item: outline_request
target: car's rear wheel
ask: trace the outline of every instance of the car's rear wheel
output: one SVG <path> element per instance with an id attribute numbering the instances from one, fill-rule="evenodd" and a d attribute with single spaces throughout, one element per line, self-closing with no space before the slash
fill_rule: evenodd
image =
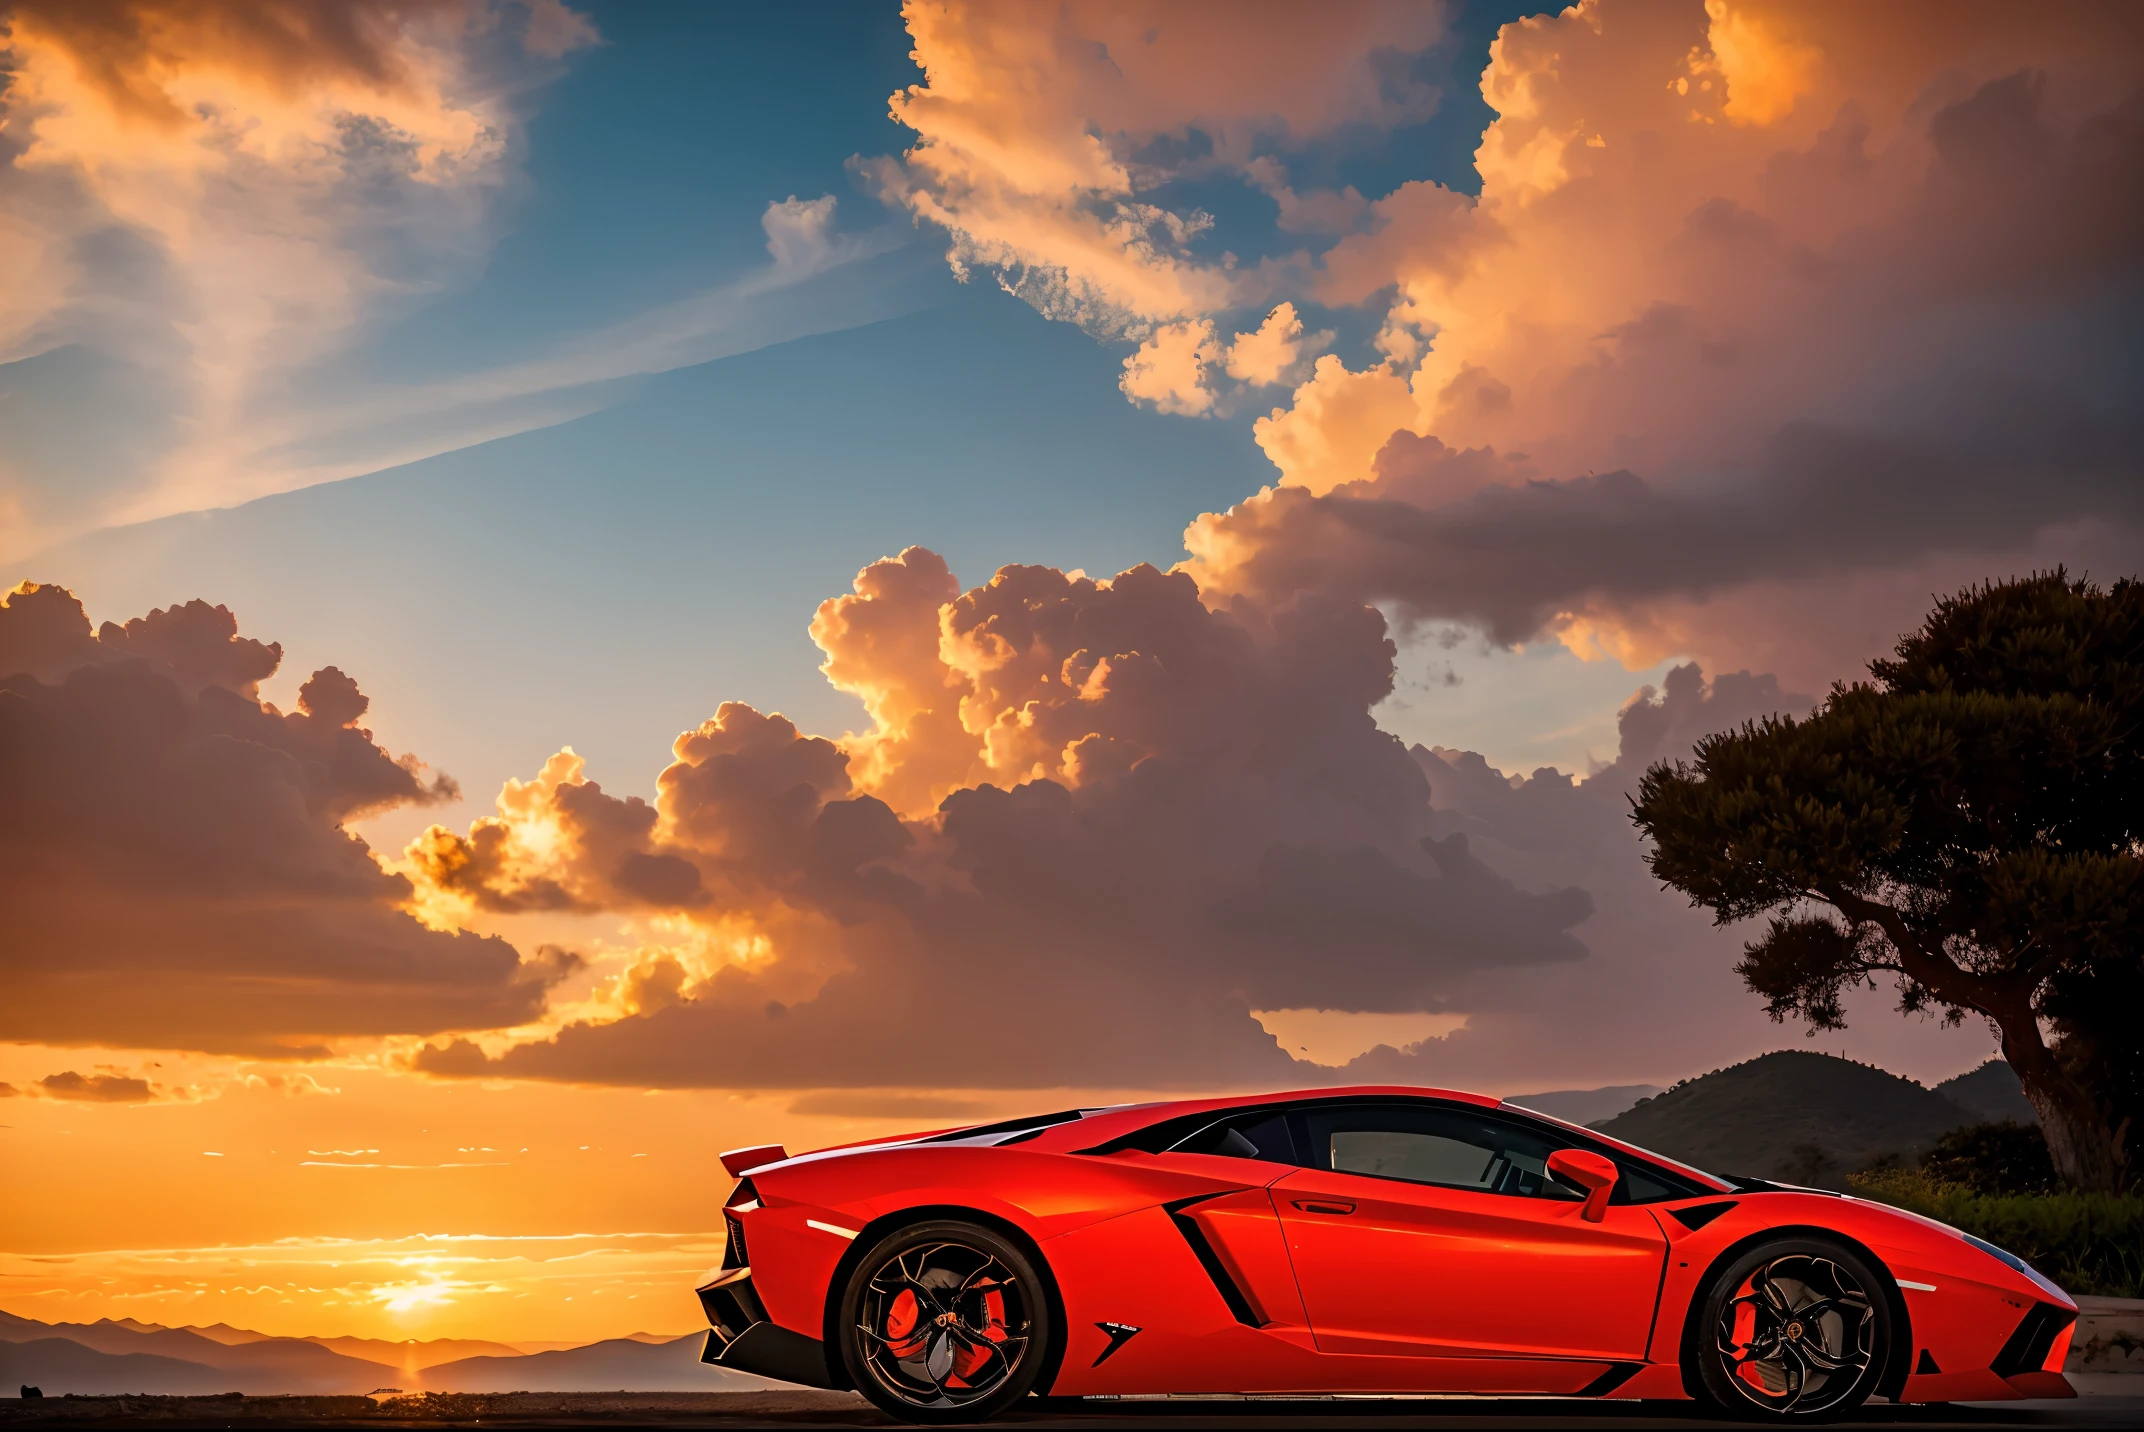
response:
<path id="1" fill-rule="evenodd" d="M 1892 1320 L 1881 1277 L 1859 1253 L 1825 1238 L 1789 1238 L 1753 1247 L 1721 1271 L 1698 1307 L 1691 1348 L 1706 1392 L 1723 1411 L 1755 1420 L 1817 1422 L 1845 1416 L 1872 1394 L 1891 1350 Z"/>
<path id="2" fill-rule="evenodd" d="M 853 1384 L 883 1411 L 908 1421 L 941 1424 L 981 1421 L 996 1416 L 1032 1390 L 1046 1362 L 1050 1327 L 1044 1284 L 1029 1256 L 1004 1236 L 977 1223 L 936 1221 L 898 1229 L 874 1245 L 855 1266 L 842 1295 L 837 1329 L 840 1351 Z"/>

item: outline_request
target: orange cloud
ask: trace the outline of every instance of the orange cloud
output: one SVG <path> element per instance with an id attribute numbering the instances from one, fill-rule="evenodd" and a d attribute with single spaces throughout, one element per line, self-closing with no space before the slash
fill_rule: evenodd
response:
<path id="1" fill-rule="evenodd" d="M 1225 366 L 1229 375 L 1254 386 L 1265 386 L 1281 382 L 1298 363 L 1308 343 L 1328 341 L 1330 334 L 1307 340 L 1297 310 L 1292 303 L 1284 302 L 1275 306 L 1255 331 L 1237 333 L 1228 350 Z"/>
<path id="2" fill-rule="evenodd" d="M 1119 388 L 1133 401 L 1150 403 L 1160 411 L 1191 417 L 1211 410 L 1215 397 L 1207 385 L 1207 369 L 1222 365 L 1223 353 L 1210 322 L 1202 320 L 1162 326 L 1126 360 Z"/>
<path id="3" fill-rule="evenodd" d="M 2091 3 L 1810 5 L 1773 0 L 1583 0 L 1501 28 L 1479 82 L 1494 117 L 1475 151 L 1479 196 L 1416 180 L 1380 197 L 1292 189 L 1289 146 L 1420 117 L 1435 97 L 1391 83 L 1378 57 L 1418 52 L 1437 38 L 1430 12 L 1366 7 L 1266 13 L 1146 4 L 910 7 L 907 18 L 929 80 L 894 98 L 894 113 L 919 136 L 905 160 L 878 168 L 890 196 L 950 232 L 955 268 L 983 265 L 1044 313 L 1135 344 L 1118 383 L 1129 400 L 1188 417 L 1227 414 L 1244 394 L 1224 381 L 1295 383 L 1292 396 L 1253 425 L 1279 489 L 1192 526 L 1189 567 L 1209 594 L 1274 593 L 1253 570 L 1300 569 L 1314 587 L 1317 553 L 1272 553 L 1269 543 L 1307 540 L 1311 512 L 1286 491 L 1384 501 L 1377 459 L 1397 439 L 1493 454 L 1495 486 L 1630 472 L 1667 507 L 1693 500 L 1792 524 L 1799 483 L 1826 487 L 1825 472 L 1788 473 L 1793 456 L 1892 451 L 1944 466 L 1884 480 L 1887 541 L 1913 561 L 1930 549 L 1914 515 L 1934 493 L 2033 483 L 2062 490 L 2042 524 L 2096 511 L 2106 490 L 2093 473 L 2134 435 L 2099 379 L 2132 309 L 2144 229 L 2125 174 L 2139 162 L 2144 20 Z M 1732 651 L 1714 599 L 1745 579 L 1804 579 L 1823 556 L 1792 541 L 1717 564 L 1654 548 L 1641 561 L 1663 578 L 1623 584 L 1582 559 L 1518 607 L 1489 591 L 1427 600 L 1439 549 L 1400 559 L 1401 534 L 1440 524 L 1342 504 L 1332 526 L 1350 552 L 1389 547 L 1392 584 L 1377 587 L 1334 549 L 1335 588 L 1423 615 L 1494 618 L 1503 640 L 1561 632 L 1581 654 L 1649 664 L 1674 651 Z M 1252 266 L 1232 264 L 1205 215 L 1172 199 L 1182 179 L 1235 179 L 1275 200 L 1280 230 L 1314 246 Z M 1326 354 L 1304 375 L 1278 315 L 1312 303 L 1377 314 L 1371 355 Z M 2017 551 L 2034 533 L 1993 515 L 1942 541 Z M 1802 669 L 1857 656 L 1863 632 L 1812 636 Z M 1222 323 L 1256 305 L 1274 316 L 1231 342 Z M 1850 580 L 1878 581 L 1884 543 L 1870 543 Z M 1675 532 L 1729 541 L 1727 520 Z"/>
<path id="4" fill-rule="evenodd" d="M 1478 149 L 1479 199 L 1414 182 L 1372 203 L 1369 224 L 1322 255 L 1317 298 L 1346 305 L 1395 291 L 1376 345 L 1387 362 L 1357 370 L 1332 355 L 1255 431 L 1283 486 L 1192 524 L 1187 568 L 1211 594 L 1340 591 L 1417 616 L 1479 622 L 1505 642 L 1558 633 L 1578 652 L 1646 666 L 1674 653 L 1743 651 L 1750 607 L 1716 600 L 1751 581 L 1806 581 L 1824 570 L 1883 585 L 1882 570 L 1942 550 L 2019 552 L 2049 525 L 2121 509 L 2137 427 L 2098 378 L 2133 304 L 2144 218 L 2118 174 L 2144 160 L 2144 24 L 2099 6 L 1787 7 L 1749 0 L 1670 6 L 1590 1 L 1503 27 L 1481 81 L 1496 116 Z M 1450 453 L 1487 453 L 1462 486 L 1411 492 L 1382 468 L 1379 454 L 1429 439 Z M 1868 615 L 1806 636 L 1797 670 L 1854 661 L 1872 630 Z"/>
<path id="5" fill-rule="evenodd" d="M 1442 33 L 1442 11 L 1436 6 L 1352 0 L 1307 9 L 1281 0 L 1156 4 L 1101 0 L 1046 6 L 909 1 L 903 11 L 926 80 L 891 97 L 892 117 L 916 132 L 917 141 L 901 160 L 872 168 L 886 197 L 949 232 L 955 272 L 984 267 L 1041 311 L 1108 336 L 1145 340 L 1159 327 L 1257 299 L 1265 282 L 1194 243 L 1211 223 L 1201 211 L 1168 208 L 1148 196 L 1168 177 L 1200 167 L 1159 157 L 1195 132 L 1210 167 L 1248 172 L 1259 137 L 1309 140 L 1349 123 L 1393 124 L 1431 111 L 1435 90 L 1401 79 L 1379 57 L 1422 52 Z"/>

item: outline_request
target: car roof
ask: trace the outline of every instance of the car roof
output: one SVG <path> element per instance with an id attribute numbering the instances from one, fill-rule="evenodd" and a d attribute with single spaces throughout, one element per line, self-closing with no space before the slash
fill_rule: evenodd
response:
<path id="1" fill-rule="evenodd" d="M 1048 1126 L 1023 1143 L 1040 1152 L 1089 1148 L 1164 1121 L 1201 1113 L 1224 1114 L 1235 1109 L 1252 1109 L 1272 1105 L 1368 1098 L 1432 1099 L 1496 1109 L 1501 1103 L 1495 1098 L 1463 1091 L 1413 1086 L 1364 1085 L 1338 1086 L 1124 1105 L 1082 1111 L 1083 1117 Z M 959 1138 L 959 1133 L 941 1137 Z"/>
<path id="2" fill-rule="evenodd" d="M 1360 1085 L 1338 1086 L 1083 1109 L 1055 1123 L 1037 1123 L 1018 1137 L 1018 1143 L 1036 1153 L 1090 1150 L 1164 1121 L 1207 1112 L 1221 1117 L 1232 1110 L 1281 1105 L 1385 1099 L 1431 1100 L 1472 1106 L 1562 1128 L 1583 1139 L 1699 1180 L 1725 1192 L 1730 1186 L 1717 1176 L 1657 1153 L 1507 1101 L 1472 1092 L 1424 1086 Z M 934 1136 L 949 1143 L 962 1138 L 960 1130 Z M 977 1126 L 979 1131 L 1004 1126 Z"/>
<path id="3" fill-rule="evenodd" d="M 1541 1112 L 1483 1094 L 1435 1087 L 1392 1085 L 1353 1085 L 1084 1108 L 988 1124 L 885 1137 L 815 1150 L 784 1161 L 796 1163 L 929 1143 L 965 1143 L 971 1137 L 979 1142 L 1016 1144 L 1033 1153 L 1067 1153 L 1091 1150 L 1163 1122 L 1203 1113 L 1223 1116 L 1232 1110 L 1284 1105 L 1387 1099 L 1428 1100 L 1474 1106 L 1561 1128 L 1579 1137 L 1727 1191 L 1732 1186 L 1714 1174 Z"/>

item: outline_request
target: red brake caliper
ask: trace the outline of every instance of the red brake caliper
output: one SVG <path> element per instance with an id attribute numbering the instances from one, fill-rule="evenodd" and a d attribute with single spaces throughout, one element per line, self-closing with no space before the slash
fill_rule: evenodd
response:
<path id="1" fill-rule="evenodd" d="M 1732 1333 L 1734 1344 L 1738 1350 L 1747 1350 L 1755 1340 L 1757 1316 L 1754 1304 L 1746 1301 L 1737 1305 Z M 1761 1376 L 1754 1362 L 1746 1362 L 1735 1369 L 1735 1375 L 1762 1391 L 1763 1385 Z"/>
<path id="2" fill-rule="evenodd" d="M 912 1290 L 902 1289 L 888 1307 L 884 1333 L 891 1352 L 897 1360 L 909 1360 L 923 1353 L 926 1339 L 920 1332 L 920 1304 Z"/>

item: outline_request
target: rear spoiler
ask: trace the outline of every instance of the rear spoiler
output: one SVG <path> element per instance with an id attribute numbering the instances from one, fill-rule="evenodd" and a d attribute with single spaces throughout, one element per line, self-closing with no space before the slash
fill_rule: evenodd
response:
<path id="1" fill-rule="evenodd" d="M 755 1169 L 787 1159 L 785 1147 L 777 1144 L 748 1147 L 723 1152 L 719 1156 L 721 1164 L 727 1173 L 734 1177 L 741 1177 Z"/>

